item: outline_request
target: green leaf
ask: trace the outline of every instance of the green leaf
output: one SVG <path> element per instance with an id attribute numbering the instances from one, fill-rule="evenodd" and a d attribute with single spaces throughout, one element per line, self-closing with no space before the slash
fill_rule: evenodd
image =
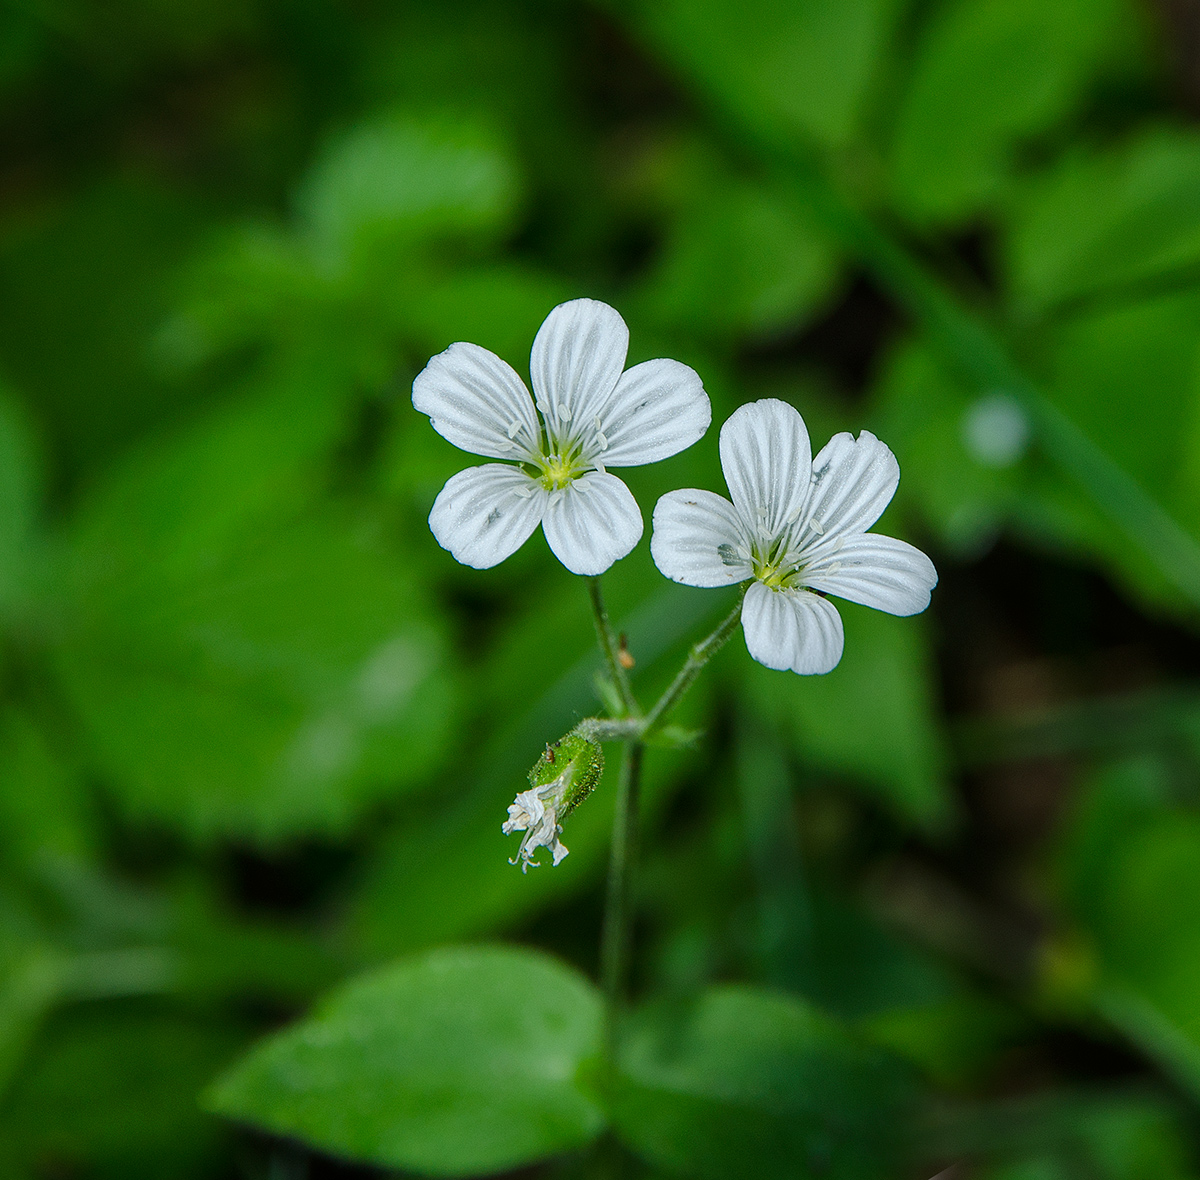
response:
<path id="1" fill-rule="evenodd" d="M 199 202 L 144 180 L 124 178 L 97 182 L 10 228 L 0 243 L 0 341 L 5 373 L 35 407 L 66 468 L 92 462 L 162 422 L 175 419 L 198 392 L 159 381 L 148 361 L 147 340 L 168 310 L 173 274 L 194 244 L 200 227 Z"/>
<path id="2" fill-rule="evenodd" d="M 209 1016 L 201 1021 L 163 1014 L 88 1008 L 55 1018 L 17 1082 L 0 1118 L 0 1153 L 8 1166 L 42 1174 L 49 1159 L 70 1173 L 105 1180 L 202 1177 L 221 1167 L 220 1127 L 197 1108 L 195 1095 L 242 1040 L 240 1032 Z"/>
<path id="3" fill-rule="evenodd" d="M 931 830 L 948 824 L 954 812 L 946 776 L 947 752 L 938 720 L 925 625 L 920 619 L 895 617 L 852 604 L 838 602 L 845 630 L 845 651 L 837 668 L 825 677 L 785 678 L 755 665 L 747 680 L 747 690 L 782 720 L 803 756 L 822 768 L 849 775 L 904 817 Z"/>
<path id="4" fill-rule="evenodd" d="M 56 858 L 90 859 L 98 845 L 96 826 L 77 768 L 65 762 L 56 744 L 29 714 L 14 707 L 0 713 L 0 780 L 6 787 L 0 794 L 0 844 L 10 862 L 35 869 Z"/>
<path id="5" fill-rule="evenodd" d="M 79 517 L 70 562 L 70 622 L 57 655 L 59 667 L 106 780 L 129 813 L 169 822 L 201 838 L 230 833 L 270 842 L 297 832 L 345 830 L 367 805 L 420 783 L 439 759 L 455 707 L 455 682 L 444 659 L 445 641 L 437 616 L 402 559 L 379 540 L 380 522 L 349 504 L 318 506 L 312 487 L 321 458 L 338 437 L 341 415 L 331 391 L 310 389 L 296 377 L 249 399 L 123 467 Z"/>
<path id="6" fill-rule="evenodd" d="M 39 485 L 39 465 L 29 423 L 9 391 L 0 386 L 0 619 L 14 608 L 29 589 L 27 581 L 30 570 Z"/>
<path id="7" fill-rule="evenodd" d="M 1108 864 L 1108 873 L 1098 897 L 1092 900 L 1089 925 L 1095 941 L 1099 972 L 1097 1001 L 1103 1012 L 1194 1092 L 1200 1095 L 1200 817 L 1170 812 L 1128 832 Z"/>
<path id="8" fill-rule="evenodd" d="M 981 451 L 973 447 L 972 422 L 987 402 L 954 378 L 926 345 L 909 341 L 896 350 L 884 366 L 875 393 L 873 427 L 901 459 L 902 475 L 898 495 L 901 502 L 918 505 L 924 525 L 933 528 L 943 545 L 960 556 L 973 557 L 991 544 L 1007 519 L 1022 481 L 1020 438 L 1010 435 L 1008 451 Z"/>
<path id="9" fill-rule="evenodd" d="M 445 948 L 361 978 L 334 995 L 315 1015 L 264 1043 L 215 1085 L 207 1100 L 215 1111 L 352 1159 L 440 1175 L 473 1175 L 509 1169 L 587 1144 L 600 1133 L 605 1119 L 582 1078 L 599 1048 L 600 1001 L 590 984 L 573 970 L 541 954 L 513 947 Z"/>
<path id="10" fill-rule="evenodd" d="M 827 238 L 797 206 L 769 188 L 718 176 L 704 179 L 694 190 L 704 196 L 682 212 L 670 229 L 662 258 L 646 280 L 640 298 L 645 301 L 647 314 L 659 322 L 698 333 L 726 336 L 768 336 L 796 327 L 828 292 L 836 275 L 836 255 Z"/>
<path id="11" fill-rule="evenodd" d="M 826 1177 L 830 1180 L 868 1180 L 896 1167 L 906 1150 L 906 1126 L 913 1096 L 906 1069 L 884 1054 L 863 1047 L 833 1021 L 795 998 L 744 987 L 710 989 L 691 1005 L 649 1008 L 633 1021 L 623 1050 L 621 1079 L 613 1104 L 613 1121 L 623 1139 L 650 1162 L 676 1172 L 717 1180 L 741 1177 Z"/>
<path id="12" fill-rule="evenodd" d="M 899 9 L 895 0 L 843 0 L 835 5 L 816 0 L 750 0 L 735 7 L 720 0 L 643 0 L 638 17 L 667 54 L 698 79 L 702 86 L 760 130 L 786 139 L 799 135 L 833 143 L 844 143 L 857 132 L 871 84 Z"/>
<path id="13" fill-rule="evenodd" d="M 900 107 L 892 151 L 892 190 L 903 210 L 920 219 L 959 221 L 996 198 L 1014 162 L 1015 145 L 1051 127 L 1074 109 L 1113 41 L 1122 16 L 1121 0 L 955 0 L 937 9 L 920 43 L 908 88 Z"/>
<path id="14" fill-rule="evenodd" d="M 492 234 L 509 224 L 520 190 L 515 169 L 494 133 L 462 119 L 419 119 L 398 111 L 362 121 L 329 143 L 312 168 L 296 199 L 303 228 L 319 254 L 335 260 L 363 259 L 366 252 L 386 241 L 406 244 L 456 233 Z"/>
<path id="15" fill-rule="evenodd" d="M 1200 136 L 1176 130 L 1150 130 L 1115 151 L 1070 157 L 1045 177 L 1023 189 L 1006 242 L 1006 263 L 1012 295 L 1026 315 L 1043 315 L 1059 305 L 1149 283 L 1200 264 Z"/>

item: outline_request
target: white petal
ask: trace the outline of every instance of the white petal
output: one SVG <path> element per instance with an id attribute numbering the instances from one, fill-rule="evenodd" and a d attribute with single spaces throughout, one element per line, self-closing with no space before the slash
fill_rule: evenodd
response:
<path id="1" fill-rule="evenodd" d="M 618 312 L 604 303 L 589 299 L 576 299 L 553 308 L 536 335 L 531 352 L 531 379 L 539 407 L 543 407 L 548 423 L 560 438 L 576 434 L 583 425 L 592 430 L 593 419 L 614 389 L 624 367 L 629 338 L 628 329 Z"/>
<path id="2" fill-rule="evenodd" d="M 489 464 L 466 469 L 451 478 L 438 495 L 429 518 L 429 525 L 437 541 L 461 563 L 479 569 L 490 568 L 511 555 L 528 539 L 542 519 L 548 494 L 518 467 L 502 464 Z"/>
<path id="3" fill-rule="evenodd" d="M 819 561 L 805 569 L 803 576 L 805 584 L 839 597 L 896 615 L 911 615 L 924 610 L 929 604 L 931 592 L 939 579 L 932 562 L 922 551 L 901 540 L 877 534 L 865 533 L 845 538 Z"/>
<path id="4" fill-rule="evenodd" d="M 633 466 L 656 462 L 686 449 L 704 435 L 711 421 L 711 406 L 698 374 L 688 366 L 670 359 L 656 359 L 634 366 L 621 376 L 610 398 L 598 412 L 604 444 L 595 456 L 606 466 Z"/>
<path id="5" fill-rule="evenodd" d="M 752 569 L 748 556 L 748 544 L 738 512 L 728 500 L 712 492 L 695 489 L 685 489 L 668 493 L 659 499 L 654 511 L 651 554 L 659 570 L 670 579 L 687 585 L 709 588 L 731 585 L 752 576 Z"/>
<path id="6" fill-rule="evenodd" d="M 832 670 L 841 658 L 844 639 L 841 619 L 833 604 L 813 593 L 803 590 L 772 590 L 756 581 L 750 588 L 743 603 L 742 620 L 748 649 L 754 659 L 770 668 L 793 671 L 800 674 L 823 674 Z"/>
<path id="7" fill-rule="evenodd" d="M 543 524 L 549 547 L 569 571 L 582 575 L 599 575 L 632 550 L 642 535 L 643 523 L 636 501 L 624 483 L 615 476 L 606 473 L 590 472 L 575 480 L 559 493 L 551 493 Z"/>
<path id="8" fill-rule="evenodd" d="M 835 435 L 816 457 L 812 465 L 813 488 L 801 523 L 807 522 L 811 535 L 818 537 L 840 532 L 863 532 L 874 524 L 893 497 L 899 481 L 899 465 L 889 448 L 868 431 L 862 431 L 857 441 L 848 431 Z"/>
<path id="9" fill-rule="evenodd" d="M 487 457 L 522 459 L 539 451 L 540 428 L 531 396 L 517 373 L 503 359 L 475 344 L 458 342 L 433 358 L 413 382 L 413 403 L 416 409 L 429 415 L 434 429 L 449 441 L 464 450 Z"/>
<path id="10" fill-rule="evenodd" d="M 793 406 L 776 399 L 765 399 L 739 407 L 723 424 L 720 436 L 720 453 L 723 471 L 733 501 L 746 523 L 762 535 L 772 538 L 780 536 L 785 527 L 801 515 L 811 486 L 811 450 L 808 434 L 801 416 Z"/>

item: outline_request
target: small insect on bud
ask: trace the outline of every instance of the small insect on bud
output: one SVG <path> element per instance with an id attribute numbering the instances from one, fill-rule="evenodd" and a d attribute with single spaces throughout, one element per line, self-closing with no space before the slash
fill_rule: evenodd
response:
<path id="1" fill-rule="evenodd" d="M 619 634 L 617 660 L 624 669 L 629 670 L 635 666 L 636 662 L 634 657 L 628 649 L 626 635 L 623 633 Z"/>
<path id="2" fill-rule="evenodd" d="M 508 818 L 502 826 L 503 833 L 525 832 L 516 858 L 509 861 L 514 864 L 520 863 L 523 871 L 540 863 L 535 857 L 539 848 L 546 847 L 551 850 L 552 864 L 557 865 L 569 852 L 559 839 L 563 822 L 574 808 L 596 787 L 603 770 L 603 752 L 599 743 L 573 732 L 556 742 L 548 745 L 529 773 L 530 789 L 519 793 L 508 809 Z"/>

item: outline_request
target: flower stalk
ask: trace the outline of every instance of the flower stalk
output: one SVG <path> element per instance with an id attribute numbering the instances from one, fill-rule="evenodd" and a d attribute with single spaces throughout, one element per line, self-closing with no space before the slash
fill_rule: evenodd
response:
<path id="1" fill-rule="evenodd" d="M 622 704 L 623 711 L 627 716 L 636 717 L 641 713 L 632 689 L 627 668 L 619 657 L 619 648 L 604 604 L 600 580 L 598 576 L 587 578 L 589 598 L 592 608 L 598 643 L 607 663 L 610 677 Z"/>
<path id="2" fill-rule="evenodd" d="M 604 998 L 603 1051 L 605 1067 L 610 1083 L 616 1072 L 620 1023 L 626 1000 L 632 938 L 632 901 L 641 787 L 641 771 L 644 752 L 644 744 L 636 739 L 625 743 L 621 764 L 611 845 L 605 908 L 601 940 L 601 980 Z"/>

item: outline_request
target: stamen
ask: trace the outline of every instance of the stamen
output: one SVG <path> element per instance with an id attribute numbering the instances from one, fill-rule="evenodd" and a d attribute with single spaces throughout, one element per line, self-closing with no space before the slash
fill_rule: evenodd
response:
<path id="1" fill-rule="evenodd" d="M 521 429 L 522 425 L 519 420 L 514 420 L 507 429 L 507 436 L 510 440 L 514 439 Z"/>
<path id="2" fill-rule="evenodd" d="M 818 518 L 814 517 L 810 522 L 810 527 L 819 535 L 824 535 L 825 530 L 821 522 Z"/>
<path id="3" fill-rule="evenodd" d="M 606 451 L 608 448 L 608 441 L 604 433 L 598 433 L 597 436 L 601 451 Z"/>

